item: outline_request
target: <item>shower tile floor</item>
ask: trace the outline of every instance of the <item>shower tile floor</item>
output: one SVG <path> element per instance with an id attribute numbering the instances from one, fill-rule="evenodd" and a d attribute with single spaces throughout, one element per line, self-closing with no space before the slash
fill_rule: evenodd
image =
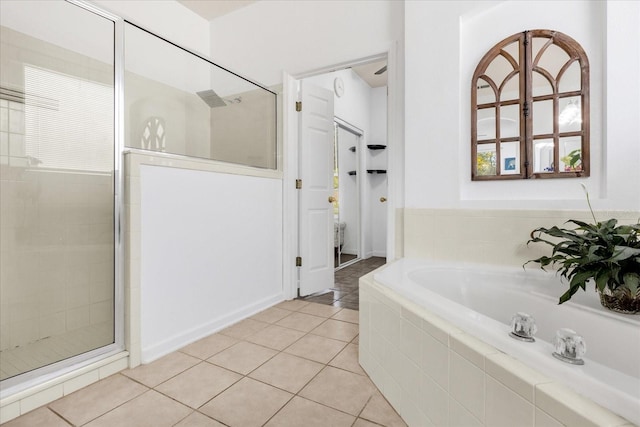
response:
<path id="1" fill-rule="evenodd" d="M 2 425 L 7 427 L 28 426 L 64 427 L 73 426 L 161 427 L 166 426 L 194 427 L 237 426 L 346 427 L 407 426 L 375 387 L 358 363 L 358 312 L 341 306 L 344 295 L 325 299 L 324 304 L 302 299 L 286 301 L 148 364 L 120 372 Z M 336 288 L 346 289 L 355 275 L 368 273 L 378 261 L 358 266 L 361 262 L 350 266 L 352 273 L 336 274 Z M 357 288 L 342 292 L 357 295 Z"/>
<path id="2" fill-rule="evenodd" d="M 113 342 L 113 322 L 103 322 L 73 330 L 61 335 L 57 335 L 39 340 L 22 346 L 0 351 L 0 380 L 3 380 L 73 356 L 103 346 L 107 343 Z"/>

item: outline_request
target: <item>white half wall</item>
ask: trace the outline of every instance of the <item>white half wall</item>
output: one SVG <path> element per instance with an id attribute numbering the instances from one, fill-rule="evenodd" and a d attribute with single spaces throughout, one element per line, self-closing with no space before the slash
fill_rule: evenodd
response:
<path id="1" fill-rule="evenodd" d="M 282 300 L 282 183 L 280 179 L 141 165 L 140 175 L 141 205 L 141 361 L 147 363 Z"/>

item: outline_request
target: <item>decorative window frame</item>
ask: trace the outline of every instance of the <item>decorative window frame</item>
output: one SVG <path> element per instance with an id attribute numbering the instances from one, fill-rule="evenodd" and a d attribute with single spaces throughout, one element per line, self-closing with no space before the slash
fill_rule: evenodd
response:
<path id="1" fill-rule="evenodd" d="M 476 67 L 471 83 L 471 178 L 475 181 L 490 180 L 588 177 L 590 172 L 589 148 L 590 144 L 589 124 L 589 63 L 586 53 L 577 41 L 558 31 L 538 29 L 515 34 L 502 40 L 487 52 Z M 515 105 L 519 105 L 519 135 L 501 135 L 501 109 Z M 560 148 L 561 138 L 580 138 L 579 166 L 572 168 L 563 163 Z M 579 129 L 560 130 L 561 102 L 579 104 L 580 122 Z M 540 123 L 534 123 L 535 108 L 551 100 L 553 122 L 551 131 L 533 132 Z M 554 75 L 540 63 L 551 46 L 561 49 L 569 57 Z M 535 144 L 543 142 L 554 149 L 551 166 L 545 170 L 535 170 L 534 159 Z M 490 133 L 489 138 L 478 139 L 478 112 L 484 110 L 490 112 L 493 107 L 494 115 L 483 120 L 495 119 L 495 134 Z M 495 82 L 485 72 L 499 56 L 507 61 L 513 69 L 501 81 Z M 578 90 L 561 91 L 562 78 L 576 61 L 579 67 L 580 85 Z M 482 152 L 488 152 L 490 160 L 495 168 L 495 174 L 478 173 L 479 146 Z M 516 81 L 510 82 L 511 78 L 517 78 L 518 98 L 500 99 L 504 88 L 510 83 L 512 88 Z M 551 88 L 551 93 L 535 94 L 533 84 L 534 76 L 547 82 Z M 493 91 L 494 101 L 478 104 L 478 91 L 487 87 Z M 502 148 L 510 144 L 517 147 L 515 158 L 502 157 Z M 518 44 L 517 56 L 504 49 L 510 46 L 512 52 L 514 43 Z M 534 43 L 537 50 L 534 57 Z"/>

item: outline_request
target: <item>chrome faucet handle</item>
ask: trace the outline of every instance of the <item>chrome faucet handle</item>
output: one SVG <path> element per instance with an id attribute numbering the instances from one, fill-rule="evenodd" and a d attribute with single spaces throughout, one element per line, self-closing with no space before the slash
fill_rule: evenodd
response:
<path id="1" fill-rule="evenodd" d="M 562 328 L 557 331 L 553 341 L 554 349 L 553 356 L 560 360 L 572 364 L 581 365 L 585 364 L 582 358 L 586 352 L 586 344 L 582 336 L 570 329 L 566 328 Z"/>
<path id="2" fill-rule="evenodd" d="M 535 340 L 533 337 L 537 331 L 537 327 L 534 317 L 526 313 L 522 312 L 518 312 L 513 315 L 511 321 L 511 325 L 512 331 L 510 332 L 510 336 L 516 339 L 527 342 L 534 342 Z"/>

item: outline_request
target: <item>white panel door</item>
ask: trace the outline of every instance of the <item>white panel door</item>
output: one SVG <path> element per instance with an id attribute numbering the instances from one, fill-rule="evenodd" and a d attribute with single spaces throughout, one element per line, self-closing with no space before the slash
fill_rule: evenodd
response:
<path id="1" fill-rule="evenodd" d="M 334 157 L 333 153 L 334 135 L 334 99 L 331 91 L 301 81 L 301 90 L 302 110 L 300 114 L 299 159 L 300 175 L 302 182 L 299 201 L 300 247 L 300 254 L 302 261 L 300 272 L 300 295 L 305 296 L 334 286 L 334 268 L 333 203 L 330 199 L 333 195 L 333 167 Z"/>

